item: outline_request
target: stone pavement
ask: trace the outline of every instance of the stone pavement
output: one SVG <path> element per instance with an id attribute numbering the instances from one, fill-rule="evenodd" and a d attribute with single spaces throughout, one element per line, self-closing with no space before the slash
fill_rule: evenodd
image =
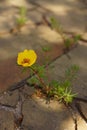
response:
<path id="1" fill-rule="evenodd" d="M 21 77 L 21 72 L 18 67 L 17 68 L 16 61 L 17 53 L 25 49 L 34 49 L 38 54 L 38 60 L 42 63 L 43 61 L 47 61 L 47 59 L 43 60 L 40 56 L 45 58 L 46 56 L 44 55 L 48 55 L 47 56 L 49 60 L 50 61 L 61 55 L 62 53 L 63 46 L 61 36 L 57 34 L 54 30 L 51 29 L 47 26 L 43 24 L 39 25 L 41 26 L 36 26 L 35 22 L 36 23 L 42 22 L 42 16 L 45 15 L 49 19 L 50 16 L 54 16 L 61 24 L 63 27 L 65 32 L 70 32 L 83 34 L 84 40 L 86 40 L 87 38 L 87 25 L 86 21 L 87 17 L 87 9 L 85 8 L 86 4 L 79 2 L 81 1 L 76 1 L 72 0 L 70 3 L 68 0 L 63 1 L 58 0 L 50 1 L 46 0 L 46 1 L 39 0 L 35 1 L 31 0 L 20 0 L 15 0 L 15 2 L 12 0 L 5 0 L 0 2 L 0 13 L 1 11 L 0 20 L 0 69 L 0 73 L 1 71 L 0 80 L 0 91 L 2 91 L 8 88 L 7 86 L 9 86 L 21 80 L 26 75 L 22 76 Z M 22 28 L 22 32 L 18 34 L 12 34 L 8 31 L 16 26 L 16 20 L 19 16 L 19 7 L 24 5 L 27 9 L 27 25 Z M 51 51 L 47 52 L 46 54 L 43 52 L 43 47 L 49 47 Z"/>
<path id="2" fill-rule="evenodd" d="M 84 4 L 84 2 L 76 0 L 70 0 L 72 1 L 67 0 L 63 1 L 63 0 L 35 0 L 37 1 L 31 0 L 18 0 L 12 1 L 14 0 L 3 0 L 0 4 L 0 61 L 0 92 L 4 91 L 10 87 L 11 85 L 16 83 L 26 77 L 27 77 L 28 73 L 26 74 L 21 74 L 21 69 L 16 65 L 16 61 L 17 53 L 25 49 L 33 49 L 37 52 L 38 56 L 38 63 L 53 62 L 49 65 L 55 67 L 49 71 L 52 79 L 60 79 L 64 77 L 64 73 L 67 67 L 72 64 L 76 64 L 79 65 L 80 69 L 79 75 L 77 80 L 73 84 L 73 91 L 78 92 L 78 96 L 82 97 L 87 98 L 87 46 L 87 42 L 80 41 L 78 46 L 67 54 L 69 55 L 64 55 L 60 57 L 58 56 L 62 55 L 63 46 L 63 42 L 60 36 L 56 32 L 45 25 L 36 26 L 35 23 L 42 21 L 42 16 L 44 13 L 49 20 L 49 16 L 55 16 L 60 23 L 61 23 L 63 27 L 65 32 L 79 33 L 83 34 L 84 39 L 87 40 L 87 9 L 86 7 L 87 3 Z M 24 101 L 22 108 L 22 112 L 24 116 L 22 124 L 24 130 L 74 130 L 74 124 L 70 114 L 66 108 L 62 105 L 52 101 L 50 104 L 45 104 L 44 99 L 35 98 L 33 99 L 29 98 Z M 9 29 L 15 26 L 15 20 L 18 16 L 19 6 L 23 6 L 25 5 L 28 11 L 27 14 L 27 26 L 23 27 L 21 32 L 17 34 L 18 35 L 9 33 Z M 0 110 L 0 130 L 14 130 L 14 118 L 12 112 L 7 112 L 3 110 Z M 17 104 L 19 97 L 19 91 L 17 90 L 10 94 L 1 94 L 0 99 L 0 103 L 9 105 L 14 106 Z M 87 126 L 78 113 L 78 130 L 86 130 Z M 32 91 L 28 86 L 24 86 L 23 92 L 22 99 L 27 95 L 31 95 Z M 86 116 L 87 110 L 87 105 L 83 103 L 82 108 Z M 43 51 L 43 47 L 48 47 L 51 49 L 47 52 Z"/>
<path id="3" fill-rule="evenodd" d="M 75 125 L 73 121 L 72 117 L 67 108 L 62 104 L 55 101 L 51 101 L 49 105 L 49 103 L 47 104 L 45 99 L 36 97 L 33 97 L 31 98 L 32 93 L 34 92 L 33 88 L 30 88 L 30 87 L 26 85 L 22 88 L 24 89 L 16 90 L 14 91 L 9 94 L 7 93 L 1 94 L 0 98 L 0 102 L 1 104 L 5 104 L 6 106 L 10 105 L 11 106 L 16 106 L 17 108 L 17 104 L 19 100 L 19 95 L 21 95 L 23 101 L 22 108 L 23 120 L 21 125 L 23 130 L 75 130 Z M 78 45 L 78 47 L 69 52 L 67 55 L 64 55 L 59 58 L 58 58 L 53 62 L 51 63 L 49 67 L 50 72 L 49 72 L 51 80 L 52 79 L 54 79 L 59 80 L 64 78 L 64 73 L 67 67 L 68 67 L 73 64 L 79 65 L 80 69 L 79 74 L 77 80 L 73 83 L 73 87 L 72 88 L 75 93 L 78 93 L 78 97 L 87 99 L 87 65 L 86 67 L 87 61 L 86 59 L 87 55 L 87 46 L 82 45 Z M 8 111 L 0 110 L 0 129 L 3 130 L 5 129 L 10 130 L 16 130 L 18 129 L 14 129 L 14 115 L 12 112 Z M 77 111 L 76 110 L 77 120 L 78 118 L 77 122 L 78 130 L 86 130 L 87 128 L 87 124 L 81 117 Z M 81 108 L 83 112 L 87 119 L 87 103 L 81 102 L 80 101 Z M 53 67 L 51 70 L 50 67 L 54 66 Z M 0 108 L 1 110 L 1 106 Z"/>

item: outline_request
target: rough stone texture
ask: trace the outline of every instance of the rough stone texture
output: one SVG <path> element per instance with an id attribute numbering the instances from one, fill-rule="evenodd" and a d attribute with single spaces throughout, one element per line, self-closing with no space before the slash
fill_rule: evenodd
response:
<path id="1" fill-rule="evenodd" d="M 18 93 L 19 95 L 18 91 L 14 91 L 14 93 L 8 93 L 4 92 L 4 94 L 0 95 L 0 103 L 9 105 L 14 106 L 16 105 L 19 97 Z"/>
<path id="2" fill-rule="evenodd" d="M 1 114 L 0 119 L 0 129 L 2 130 L 6 130 L 4 129 L 9 130 L 14 130 L 14 119 L 12 113 L 4 111 L 5 110 L 0 110 L 0 116 Z"/>
<path id="3" fill-rule="evenodd" d="M 61 125 L 61 120 L 65 120 L 65 118 L 69 116 L 68 110 L 67 112 L 66 109 L 63 109 L 63 112 L 61 109 L 61 105 L 59 105 L 57 104 L 56 107 L 57 109 L 58 107 L 58 110 L 54 110 L 53 111 L 52 106 L 50 108 L 50 105 L 44 104 L 46 103 L 42 100 L 43 103 L 40 102 L 42 101 L 37 100 L 37 102 L 30 100 L 29 100 L 25 102 L 23 107 L 23 111 L 26 118 L 24 118 L 23 124 L 29 128 L 27 129 L 31 128 L 29 129 L 36 130 L 34 129 L 38 130 L 42 130 L 40 129 L 45 130 L 43 129 L 48 130 L 53 129 L 58 130 L 56 129 L 60 130 L 62 128 L 62 129 L 66 129 L 66 128 L 62 123 L 62 127 Z M 69 120 L 71 120 L 71 124 L 73 124 L 72 119 Z M 70 129 L 74 128 L 71 125 Z M 57 103 L 55 103 L 53 103 L 55 104 Z M 52 103 L 51 106 L 52 105 L 53 105 Z M 66 110 L 66 114 L 65 112 Z M 60 117 L 60 121 L 59 119 Z M 37 123 L 36 121 L 37 119 Z M 30 126 L 29 124 L 30 122 Z M 45 106 L 42 106 L 43 105 Z M 40 118 L 37 118 L 38 117 Z"/>

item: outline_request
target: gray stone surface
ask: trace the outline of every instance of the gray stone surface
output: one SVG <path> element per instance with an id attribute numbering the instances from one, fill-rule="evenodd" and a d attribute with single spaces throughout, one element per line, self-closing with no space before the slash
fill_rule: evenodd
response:
<path id="1" fill-rule="evenodd" d="M 0 116 L 1 114 L 0 119 L 0 129 L 3 130 L 7 129 L 8 130 L 14 130 L 14 119 L 12 113 L 4 111 L 5 110 L 0 110 Z"/>
<path id="2" fill-rule="evenodd" d="M 52 17 L 52 15 L 61 23 L 64 28 L 64 30 L 73 32 L 81 33 L 86 31 L 87 33 L 87 22 L 86 24 L 87 16 L 87 7 L 86 9 L 87 5 L 86 6 L 85 1 L 79 2 L 81 1 L 75 0 L 70 0 L 72 1 L 66 0 L 43 0 L 45 1 L 41 0 L 36 0 L 38 1 L 31 0 L 32 3 L 37 3 L 41 5 L 43 7 L 47 9 L 47 15 L 49 16 L 51 15 Z"/>
<path id="3" fill-rule="evenodd" d="M 82 97 L 86 97 L 87 95 L 87 65 L 86 67 L 87 61 L 86 59 L 87 55 L 87 46 L 79 45 L 78 46 L 78 47 L 71 51 L 66 55 L 64 55 L 60 58 L 56 60 L 56 61 L 52 63 L 52 66 L 54 66 L 53 70 L 51 70 L 52 72 L 50 72 L 51 77 L 52 79 L 56 79 L 56 80 L 60 79 L 64 79 L 64 76 L 65 72 L 69 66 L 70 67 L 71 65 L 75 65 L 75 64 L 79 66 L 80 68 L 78 75 L 78 76 L 77 80 L 73 83 L 74 91 L 76 91 L 77 94 L 78 92 L 78 96 Z M 52 73 L 52 76 L 51 74 Z"/>
<path id="4" fill-rule="evenodd" d="M 20 3 L 20 0 L 15 0 L 15 2 L 11 0 L 6 0 L 8 1 L 1 2 L 0 6 L 1 8 L 0 9 L 2 13 L 0 16 L 0 23 L 7 25 L 5 27 L 5 28 L 9 28 L 8 27 L 13 25 L 14 23 L 15 17 L 19 16 L 17 14 L 17 13 L 20 6 L 25 6 L 28 10 L 27 15 L 29 19 L 29 20 L 39 21 L 41 18 L 42 14 L 46 14 L 46 16 L 53 16 L 60 22 L 63 27 L 65 31 L 80 33 L 84 33 L 86 31 L 87 33 L 87 22 L 86 24 L 87 18 L 87 10 L 85 1 L 73 0 L 70 1 L 68 0 L 63 1 L 63 0 L 45 0 L 35 0 L 37 1 L 31 0 L 26 0 L 28 1 L 22 0 Z M 6 11 L 4 14 L 3 11 L 6 10 Z M 1 28 L 4 28 L 4 26 L 1 26 Z M 7 18 L 8 20 L 8 21 L 6 20 Z M 6 6 L 3 6 L 4 5 Z M 13 8 L 15 9 L 12 9 Z"/>

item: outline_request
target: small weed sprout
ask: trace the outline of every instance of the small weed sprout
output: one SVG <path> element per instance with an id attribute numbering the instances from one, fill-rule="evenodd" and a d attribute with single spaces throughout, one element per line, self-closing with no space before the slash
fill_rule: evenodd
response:
<path id="1" fill-rule="evenodd" d="M 52 99 L 50 98 L 56 99 L 62 102 L 63 101 L 68 104 L 72 102 L 74 98 L 77 94 L 73 94 L 72 89 L 72 80 L 76 78 L 78 70 L 79 70 L 79 66 L 75 65 L 73 65 L 67 69 L 65 73 L 65 77 L 64 81 L 58 81 L 54 80 L 52 81 L 48 81 L 48 77 L 46 73 L 46 69 L 44 65 L 41 65 L 35 64 L 37 57 L 37 55 L 34 50 L 25 50 L 22 52 L 18 53 L 17 62 L 17 64 L 23 66 L 24 69 L 30 69 L 30 72 L 31 78 L 27 80 L 27 84 L 29 84 L 29 86 L 38 86 L 38 91 L 39 89 L 41 93 L 45 95 L 44 96 L 50 99 Z"/>
<path id="2" fill-rule="evenodd" d="M 42 49 L 44 52 L 47 52 L 51 50 L 51 47 L 47 46 L 43 46 Z"/>
<path id="3" fill-rule="evenodd" d="M 80 34 L 76 35 L 73 37 L 67 37 L 64 33 L 63 28 L 60 23 L 55 19 L 57 18 L 51 17 L 50 20 L 50 22 L 52 29 L 56 30 L 57 33 L 60 34 L 63 40 L 65 47 L 66 50 L 68 51 L 72 45 L 76 43 L 81 39 L 81 35 Z"/>
<path id="4" fill-rule="evenodd" d="M 24 24 L 25 26 L 26 21 L 27 21 L 26 17 L 26 13 L 27 11 L 25 7 L 20 7 L 19 12 L 19 16 L 16 20 L 17 24 L 17 26 L 21 28 Z"/>

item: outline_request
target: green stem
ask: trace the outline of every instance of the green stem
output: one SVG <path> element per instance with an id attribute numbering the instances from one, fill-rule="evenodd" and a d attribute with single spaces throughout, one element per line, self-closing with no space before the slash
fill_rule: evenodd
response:
<path id="1" fill-rule="evenodd" d="M 42 78 L 39 76 L 37 71 L 31 67 L 30 67 L 34 73 L 37 77 L 40 82 L 45 89 L 46 87 L 46 86 Z"/>

